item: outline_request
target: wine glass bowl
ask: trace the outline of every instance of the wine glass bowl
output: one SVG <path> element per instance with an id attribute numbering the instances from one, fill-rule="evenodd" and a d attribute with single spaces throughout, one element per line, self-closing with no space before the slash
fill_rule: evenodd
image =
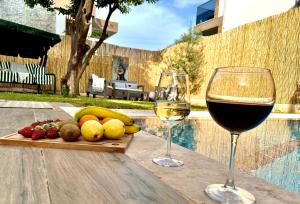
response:
<path id="1" fill-rule="evenodd" d="M 215 69 L 207 88 L 206 95 L 206 101 L 209 113 L 216 123 L 231 133 L 231 146 L 228 177 L 225 184 L 213 184 L 206 187 L 205 191 L 208 196 L 214 200 L 224 203 L 255 203 L 255 199 L 253 195 L 245 190 L 235 186 L 234 181 L 234 164 L 237 141 L 239 137 L 240 133 L 254 128 L 264 121 L 271 112 L 275 102 L 275 87 L 272 75 L 269 69 L 250 67 L 226 67 Z"/>
<path id="2" fill-rule="evenodd" d="M 169 167 L 175 167 L 182 166 L 183 162 L 175 159 L 171 157 L 170 151 L 171 145 L 171 128 L 181 122 L 184 118 L 188 116 L 190 112 L 190 97 L 188 79 L 188 75 L 179 73 L 163 72 L 160 77 L 159 83 L 155 90 L 155 94 L 154 111 L 157 116 L 168 125 L 167 150 L 166 155 L 162 157 L 154 158 L 153 161 L 157 165 Z"/>

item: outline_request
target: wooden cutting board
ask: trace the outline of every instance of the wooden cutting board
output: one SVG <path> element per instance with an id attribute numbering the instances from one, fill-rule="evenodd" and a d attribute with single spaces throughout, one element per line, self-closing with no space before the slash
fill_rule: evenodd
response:
<path id="1" fill-rule="evenodd" d="M 64 149 L 85 150 L 93 151 L 108 152 L 112 152 L 125 153 L 125 152 L 133 138 L 133 134 L 127 134 L 119 140 L 113 140 L 103 139 L 97 142 L 91 142 L 85 141 L 81 137 L 79 141 L 73 142 L 66 142 L 61 138 L 51 139 L 47 139 L 33 140 L 30 138 L 26 138 L 21 135 L 17 133 L 14 133 L 0 138 L 0 144 L 4 145 L 23 146 L 29 147 L 50 148 Z"/>

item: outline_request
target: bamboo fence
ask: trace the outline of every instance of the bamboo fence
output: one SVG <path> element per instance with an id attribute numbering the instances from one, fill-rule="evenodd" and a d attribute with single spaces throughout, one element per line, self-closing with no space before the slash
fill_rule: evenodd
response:
<path id="1" fill-rule="evenodd" d="M 129 48 L 117 46 L 109 44 L 103 44 L 96 52 L 92 58 L 89 65 L 84 73 L 80 82 L 80 92 L 85 92 L 87 89 L 87 82 L 89 74 L 93 73 L 101 77 L 108 79 L 112 79 L 112 68 L 113 56 L 127 57 L 129 59 L 128 72 L 128 80 L 144 85 L 146 90 L 153 90 L 157 81 L 152 82 L 148 77 L 149 69 L 153 69 L 153 65 L 158 64 L 160 60 L 160 51 L 151 51 Z M 55 73 L 57 80 L 56 86 L 59 93 L 60 89 L 60 80 L 65 74 L 67 70 L 67 66 L 71 47 L 71 40 L 70 36 L 62 37 L 62 41 L 49 50 L 48 59 L 46 68 L 48 73 Z M 32 59 L 17 57 L 13 57 L 0 55 L 0 61 L 13 61 L 21 63 L 33 63 L 38 64 L 40 59 Z M 11 86 L 6 84 L 6 86 L 12 87 Z M 93 44 L 91 41 L 88 43 Z M 45 89 L 49 87 L 44 87 Z"/>
<path id="2" fill-rule="evenodd" d="M 80 91 L 85 92 L 87 88 L 87 81 L 89 74 L 93 73 L 101 77 L 108 79 L 112 79 L 112 68 L 113 56 L 127 57 L 129 59 L 128 72 L 128 80 L 133 81 L 137 83 L 145 85 L 145 89 L 149 90 L 153 88 L 144 75 L 145 73 L 144 69 L 148 69 L 148 68 L 152 63 L 159 62 L 160 56 L 160 52 L 156 52 L 137 49 L 128 48 L 107 44 L 103 44 L 96 52 L 86 70 L 84 73 L 80 82 Z M 49 71 L 55 73 L 58 79 L 62 78 L 66 72 L 67 68 L 67 64 L 69 56 L 70 50 L 71 38 L 68 36 L 63 38 L 61 43 L 60 43 L 50 50 L 49 55 L 49 61 L 48 65 Z M 57 86 L 60 87 L 59 81 Z M 94 42 L 89 42 L 92 44 Z"/>
<path id="3" fill-rule="evenodd" d="M 271 69 L 274 79 L 276 88 L 277 96 L 276 102 L 282 104 L 287 104 L 292 102 L 296 92 L 296 85 L 300 80 L 300 9 L 296 8 L 282 14 L 274 16 L 252 23 L 242 26 L 224 33 L 215 35 L 202 40 L 205 65 L 203 67 L 205 78 L 201 93 L 195 97 L 203 99 L 205 95 L 205 91 L 209 80 L 214 68 L 228 66 L 245 66 L 262 67 Z"/>
<path id="4" fill-rule="evenodd" d="M 199 47 L 203 53 L 204 63 L 201 68 L 204 76 L 204 81 L 199 94 L 192 96 L 196 99 L 204 99 L 206 87 L 214 68 L 228 66 L 246 66 L 263 67 L 271 69 L 276 84 L 277 98 L 276 103 L 285 104 L 293 103 L 296 91 L 296 85 L 300 80 L 300 8 L 294 8 L 284 13 L 277 15 L 252 23 L 244 25 L 226 32 L 203 38 L 199 42 Z M 85 72 L 80 83 L 80 91 L 85 93 L 86 89 L 88 74 L 93 73 L 108 79 L 112 79 L 112 62 L 113 56 L 129 57 L 128 76 L 129 80 L 145 86 L 146 91 L 153 91 L 155 86 L 158 82 L 159 76 L 164 65 L 162 59 L 165 53 L 172 52 L 174 46 L 161 51 L 151 51 L 128 48 L 105 44 L 97 50 Z M 60 89 L 60 78 L 66 73 L 67 67 L 67 63 L 70 51 L 70 37 L 62 37 L 62 42 L 50 49 L 47 66 L 49 72 L 56 74 L 57 78 L 57 88 Z M 0 55 L 0 61 L 16 61 L 24 63 L 39 63 L 35 60 L 9 57 Z"/>

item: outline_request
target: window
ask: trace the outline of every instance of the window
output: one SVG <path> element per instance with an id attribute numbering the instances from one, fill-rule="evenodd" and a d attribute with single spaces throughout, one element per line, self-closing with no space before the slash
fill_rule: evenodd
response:
<path id="1" fill-rule="evenodd" d="M 197 11 L 196 24 L 200 24 L 198 23 L 204 22 L 213 18 L 214 18 L 215 4 L 216 4 L 215 0 L 211 0 L 197 7 Z"/>

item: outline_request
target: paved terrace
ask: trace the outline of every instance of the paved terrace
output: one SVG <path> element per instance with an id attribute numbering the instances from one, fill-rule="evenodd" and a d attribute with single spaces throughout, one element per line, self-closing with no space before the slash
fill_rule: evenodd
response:
<path id="1" fill-rule="evenodd" d="M 0 203 L 109 203 L 181 203 L 208 203 L 215 203 L 205 196 L 203 190 L 207 184 L 224 182 L 226 174 L 226 166 L 199 154 L 176 145 L 172 146 L 172 153 L 185 162 L 185 166 L 178 168 L 165 168 L 152 164 L 152 158 L 165 152 L 165 140 L 142 131 L 137 133 L 129 148 L 125 154 L 115 153 L 104 153 L 85 151 L 70 150 L 48 149 L 25 147 L 0 146 L 1 167 L 0 188 Z M 27 108 L 16 106 L 0 108 L 0 116 L 2 120 L 0 131 L 1 136 L 11 133 L 35 120 L 54 119 L 68 119 L 77 108 L 61 108 L 67 104 L 56 104 L 49 106 L 31 106 L 27 104 Z M 276 186 L 269 184 L 258 178 L 243 173 L 237 172 L 237 185 L 248 190 L 256 196 L 257 203 L 272 204 L 283 203 L 294 204 L 299 203 L 300 196 L 289 192 Z M 127 113 L 130 112 L 137 117 L 154 116 L 150 111 L 123 111 Z M 191 117 L 203 116 L 207 118 L 207 113 L 192 113 Z"/>

